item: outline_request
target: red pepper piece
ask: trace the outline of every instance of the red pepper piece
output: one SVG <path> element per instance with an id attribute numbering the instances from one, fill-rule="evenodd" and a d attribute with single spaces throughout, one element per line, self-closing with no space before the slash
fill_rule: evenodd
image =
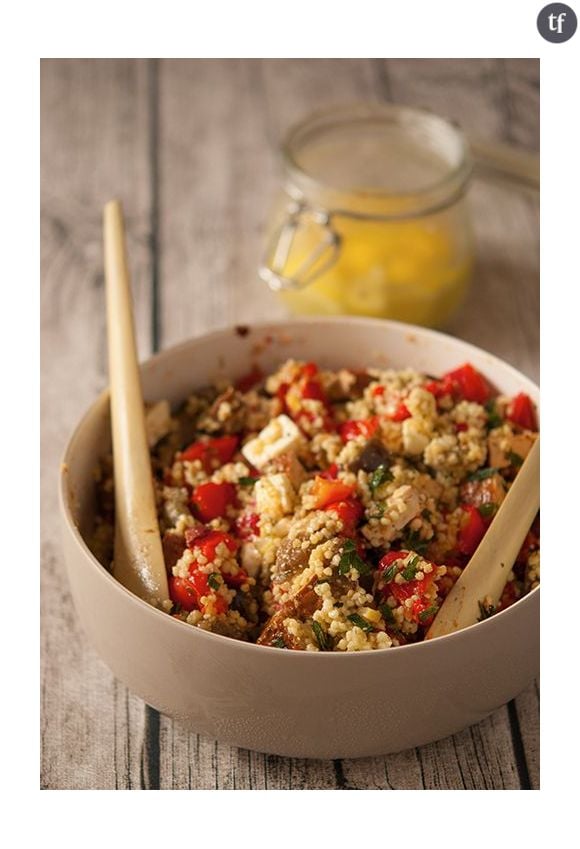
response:
<path id="1" fill-rule="evenodd" d="M 195 488 L 192 496 L 191 501 L 202 521 L 207 522 L 225 515 L 228 506 L 234 503 L 236 495 L 235 486 L 230 483 L 217 483 L 209 482 L 200 485 Z"/>
<path id="2" fill-rule="evenodd" d="M 472 505 L 462 504 L 462 510 L 466 513 L 466 517 L 459 530 L 457 547 L 459 552 L 467 556 L 471 556 L 476 550 L 484 535 L 486 530 L 486 525 L 477 508 Z"/>
<path id="3" fill-rule="evenodd" d="M 366 419 L 352 420 L 347 421 L 340 425 L 339 430 L 339 434 L 342 440 L 346 442 L 359 436 L 363 436 L 368 439 L 372 437 L 376 432 L 379 425 L 379 421 L 378 417 L 374 416 Z"/>
<path id="4" fill-rule="evenodd" d="M 525 429 L 532 431 L 537 431 L 537 419 L 534 405 L 529 396 L 524 393 L 520 393 L 512 399 L 507 408 L 506 413 L 508 420 Z"/>
<path id="5" fill-rule="evenodd" d="M 405 404 L 402 401 L 397 407 L 394 412 L 394 413 L 389 416 L 390 420 L 397 422 L 401 422 L 411 417 L 411 414 Z"/>
<path id="6" fill-rule="evenodd" d="M 336 513 L 343 524 L 345 532 L 349 534 L 353 533 L 364 513 L 364 508 L 361 502 L 355 496 L 344 500 L 330 503 L 324 509 L 330 512 Z"/>
<path id="7" fill-rule="evenodd" d="M 451 388 L 451 392 L 455 398 L 484 404 L 492 395 L 492 391 L 489 384 L 482 374 L 475 369 L 469 362 L 462 366 L 446 373 L 442 378 L 443 388 Z"/>
<path id="8" fill-rule="evenodd" d="M 181 459 L 188 461 L 200 460 L 206 472 L 211 471 L 215 461 L 221 465 L 227 463 L 231 460 L 237 449 L 238 445 L 238 437 L 231 435 L 226 436 L 197 441 L 193 443 L 181 453 Z"/>
<path id="9" fill-rule="evenodd" d="M 260 518 L 258 514 L 245 512 L 240 514 L 236 520 L 235 526 L 238 536 L 243 539 L 248 539 L 254 536 L 260 536 Z"/>
<path id="10" fill-rule="evenodd" d="M 350 497 L 354 491 L 354 486 L 345 484 L 337 480 L 328 480 L 322 477 L 316 476 L 312 491 L 315 501 L 314 505 L 315 509 L 321 509 L 336 501 L 343 501 Z"/>

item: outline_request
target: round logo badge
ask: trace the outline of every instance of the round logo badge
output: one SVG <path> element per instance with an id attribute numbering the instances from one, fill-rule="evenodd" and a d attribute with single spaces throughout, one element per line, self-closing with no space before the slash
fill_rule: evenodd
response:
<path id="1" fill-rule="evenodd" d="M 545 40 L 554 43 L 561 43 L 569 40 L 575 34 L 577 27 L 577 17 L 573 9 L 567 5 L 562 3 L 551 3 L 543 8 L 540 12 L 537 18 L 537 27 L 539 32 Z"/>

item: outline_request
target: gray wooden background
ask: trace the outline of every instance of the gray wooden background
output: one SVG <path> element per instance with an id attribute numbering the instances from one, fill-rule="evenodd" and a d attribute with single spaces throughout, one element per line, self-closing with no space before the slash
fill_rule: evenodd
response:
<path id="1" fill-rule="evenodd" d="M 506 142 L 533 151 L 539 144 L 539 61 L 531 59 L 403 60 L 45 60 L 41 62 L 41 336 L 42 434 L 41 786 L 45 788 L 246 789 L 533 789 L 539 786 L 539 698 L 536 684 L 480 724 L 444 741 L 390 756 L 352 761 L 312 761 L 285 759 L 237 749 L 189 733 L 144 704 L 115 679 L 87 643 L 72 608 L 59 547 L 56 478 L 59 459 L 66 437 L 83 410 L 106 384 L 105 321 L 101 246 L 101 213 L 103 202 L 116 195 L 125 203 L 141 356 L 217 326 L 283 315 L 256 275 L 265 221 L 278 176 L 275 147 L 287 126 L 313 108 L 359 98 L 426 106 L 456 120 L 481 139 Z M 478 277 L 467 306 L 449 331 L 495 352 L 536 379 L 539 371 L 539 228 L 537 196 L 508 186 L 477 180 L 470 192 L 478 249 Z"/>

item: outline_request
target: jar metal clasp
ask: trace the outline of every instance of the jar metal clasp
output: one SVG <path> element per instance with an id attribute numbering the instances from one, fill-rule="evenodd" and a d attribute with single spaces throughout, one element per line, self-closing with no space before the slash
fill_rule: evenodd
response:
<path id="1" fill-rule="evenodd" d="M 285 217 L 280 227 L 275 230 L 267 246 L 263 261 L 259 268 L 259 276 L 274 291 L 303 289 L 331 268 L 338 261 L 341 245 L 341 235 L 334 229 L 332 212 L 321 208 L 313 208 L 302 199 L 292 201 L 287 205 Z M 320 228 L 320 237 L 316 245 L 302 260 L 294 272 L 290 275 L 284 273 L 296 238 L 302 228 L 307 228 L 311 233 L 314 227 Z"/>

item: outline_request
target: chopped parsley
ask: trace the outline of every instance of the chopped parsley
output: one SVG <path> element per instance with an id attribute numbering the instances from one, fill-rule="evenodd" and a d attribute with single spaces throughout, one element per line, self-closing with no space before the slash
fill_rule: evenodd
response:
<path id="1" fill-rule="evenodd" d="M 481 614 L 477 621 L 480 622 L 492 616 L 496 611 L 496 606 L 492 604 L 485 604 L 485 602 L 479 601 L 478 602 L 479 609 Z"/>
<path id="2" fill-rule="evenodd" d="M 283 638 L 281 636 L 277 636 L 273 641 L 271 645 L 274 647 L 281 648 L 287 648 Z"/>
<path id="3" fill-rule="evenodd" d="M 398 571 L 398 564 L 397 566 L 398 561 L 393 562 L 383 574 L 383 580 L 387 583 L 391 582 L 394 578 Z"/>
<path id="4" fill-rule="evenodd" d="M 487 428 L 491 430 L 502 425 L 503 421 L 497 409 L 496 405 L 495 400 L 492 399 L 485 404 L 485 409 L 488 415 Z"/>
<path id="5" fill-rule="evenodd" d="M 468 481 L 480 481 L 488 478 L 492 476 L 498 472 L 497 468 L 489 467 L 477 470 L 468 477 Z"/>
<path id="6" fill-rule="evenodd" d="M 404 547 L 421 555 L 425 553 L 429 545 L 429 542 L 421 538 L 420 532 L 415 530 L 409 530 L 405 536 L 403 542 Z"/>
<path id="7" fill-rule="evenodd" d="M 338 571 L 340 575 L 346 575 L 353 568 L 357 570 L 360 575 L 366 575 L 370 573 L 370 568 L 360 556 L 356 549 L 355 543 L 351 540 L 347 540 L 344 545 L 339 564 Z"/>
<path id="8" fill-rule="evenodd" d="M 373 626 L 368 621 L 358 614 L 352 614 L 347 617 L 354 625 L 358 627 L 366 633 L 370 632 L 374 630 Z"/>
<path id="9" fill-rule="evenodd" d="M 418 618 L 422 622 L 426 621 L 437 612 L 439 604 L 435 603 L 420 613 Z"/>
<path id="10" fill-rule="evenodd" d="M 488 518 L 494 515 L 497 511 L 498 505 L 492 502 L 489 502 L 479 505 L 478 510 L 479 514 L 484 518 Z"/>
<path id="11" fill-rule="evenodd" d="M 208 584 L 212 589 L 217 590 L 221 587 L 221 578 L 219 572 L 212 572 L 208 577 Z"/>
<path id="12" fill-rule="evenodd" d="M 326 651 L 330 650 L 329 640 L 327 635 L 317 621 L 312 621 L 312 628 L 321 651 Z"/>
<path id="13" fill-rule="evenodd" d="M 519 468 L 523 463 L 523 458 L 518 454 L 512 451 L 508 451 L 506 455 L 512 466 Z"/>
<path id="14" fill-rule="evenodd" d="M 379 605 L 379 610 L 385 621 L 389 624 L 395 624 L 395 619 L 394 614 L 392 609 L 387 603 Z"/>
<path id="15" fill-rule="evenodd" d="M 249 476 L 243 476 L 239 478 L 238 483 L 240 486 L 249 487 L 253 486 L 257 482 L 258 478 Z"/>
<path id="16" fill-rule="evenodd" d="M 385 465 L 381 463 L 373 473 L 369 480 L 369 486 L 373 495 L 377 488 L 379 488 L 383 483 L 393 481 L 394 477 L 389 468 Z"/>
<path id="17" fill-rule="evenodd" d="M 416 574 L 418 570 L 418 565 L 420 561 L 420 557 L 418 555 L 414 555 L 409 562 L 402 571 L 401 574 L 405 581 L 410 581 L 414 579 Z"/>

